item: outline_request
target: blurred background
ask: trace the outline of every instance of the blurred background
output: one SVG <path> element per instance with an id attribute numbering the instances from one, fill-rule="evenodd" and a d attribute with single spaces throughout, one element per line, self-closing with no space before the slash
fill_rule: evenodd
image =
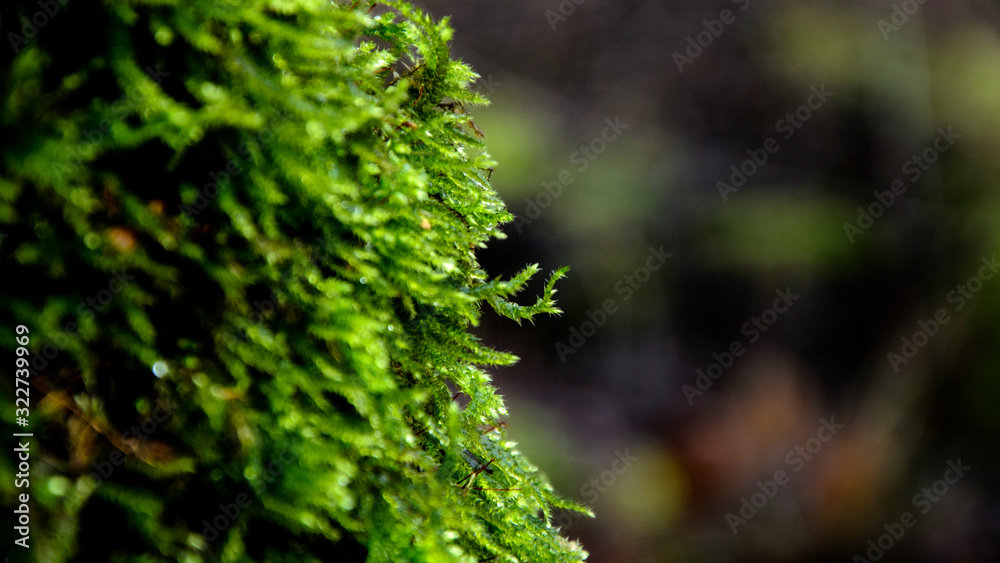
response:
<path id="1" fill-rule="evenodd" d="M 517 366 L 493 372 L 511 412 L 506 433 L 548 474 L 563 495 L 594 507 L 597 520 L 558 515 L 567 535 L 583 540 L 593 562 L 918 561 L 1000 561 L 1000 491 L 997 486 L 1000 405 L 1000 275 L 994 279 L 1000 243 L 1000 6 L 995 2 L 965 0 L 817 2 L 734 0 L 656 2 L 587 0 L 423 1 L 436 17 L 452 15 L 455 53 L 483 75 L 475 87 L 494 102 L 472 113 L 499 165 L 491 178 L 517 220 L 480 256 L 490 275 L 509 274 L 536 260 L 548 271 L 568 264 L 571 276 L 557 287 L 564 315 L 521 327 L 488 314 L 477 332 L 487 342 L 523 358 Z"/>

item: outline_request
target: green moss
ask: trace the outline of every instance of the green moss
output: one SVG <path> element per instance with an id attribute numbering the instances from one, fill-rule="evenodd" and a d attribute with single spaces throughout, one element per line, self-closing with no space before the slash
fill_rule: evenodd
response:
<path id="1" fill-rule="evenodd" d="M 45 561 L 580 561 L 587 555 L 548 522 L 552 506 L 585 510 L 563 499 L 499 431 L 483 432 L 507 412 L 481 366 L 513 364 L 515 357 L 486 347 L 468 332 L 484 302 L 516 322 L 541 313 L 559 313 L 552 300 L 556 271 L 535 303 L 522 306 L 510 300 L 539 268 L 531 266 L 510 280 L 488 280 L 474 255 L 511 217 L 489 184 L 490 161 L 480 133 L 462 107 L 487 102 L 468 87 L 478 75 L 449 55 L 450 28 L 401 1 L 378 6 L 305 1 L 153 2 L 108 0 L 99 7 L 69 2 L 22 44 L 2 55 L 0 254 L 5 279 L 0 292 L 0 339 L 11 346 L 18 323 L 31 329 L 35 491 L 50 481 L 59 493 L 33 496 L 33 547 Z M 8 455 L 0 460 L 5 502 L 14 502 L 13 465 Z M 33 16 L 38 3 L 16 2 L 4 12 L 5 22 Z M 456 390 L 471 398 L 463 410 L 451 398 Z"/>

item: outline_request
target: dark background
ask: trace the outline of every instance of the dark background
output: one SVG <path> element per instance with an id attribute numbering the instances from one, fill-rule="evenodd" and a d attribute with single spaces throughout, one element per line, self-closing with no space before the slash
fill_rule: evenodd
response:
<path id="1" fill-rule="evenodd" d="M 898 539 L 883 537 L 884 561 L 996 561 L 1000 534 L 1000 497 L 996 483 L 1000 393 L 1000 280 L 973 279 L 967 298 L 957 293 L 1000 249 L 998 184 L 1000 136 L 1000 11 L 995 2 L 683 2 L 423 1 L 437 17 L 452 15 L 455 53 L 483 75 L 475 87 L 494 102 L 472 112 L 498 165 L 493 184 L 519 219 L 480 256 L 490 275 L 509 274 L 535 260 L 547 271 L 568 264 L 571 276 L 557 287 L 564 315 L 521 327 L 488 314 L 478 331 L 485 341 L 522 357 L 518 366 L 495 371 L 495 381 L 510 407 L 508 435 L 548 474 L 563 495 L 594 506 L 597 520 L 558 515 L 568 536 L 581 538 L 595 562 L 852 561 L 910 511 L 917 522 Z M 691 402 L 683 390 L 736 340 L 746 351 Z M 718 186 L 771 136 L 778 146 L 737 191 L 722 198 Z M 778 289 L 800 296 L 754 343 L 741 328 L 773 305 Z M 898 179 L 905 189 L 852 241 L 845 230 Z M 948 318 L 905 363 L 889 359 L 942 308 Z M 915 497 L 959 460 L 971 469 L 933 503 Z M 774 495 L 734 532 L 727 517 L 759 491 L 758 481 Z M 833 94 L 813 107 L 790 138 L 779 121 L 809 102 L 813 87 Z M 958 136 L 922 170 L 906 162 L 933 146 L 941 128 Z M 673 255 L 641 284 L 650 248 L 661 247 Z M 845 426 L 828 441 L 810 441 L 830 418 Z M 616 307 L 600 327 L 586 325 L 610 298 Z M 580 146 L 602 151 L 582 170 Z M 567 352 L 573 330 L 594 334 Z M 616 136 L 604 129 L 617 118 L 628 126 Z M 778 470 L 787 472 L 787 484 L 770 487 Z M 573 183 L 551 187 L 564 169 Z M 676 53 L 692 56 L 679 71 Z M 814 447 L 807 461 L 796 447 Z"/>

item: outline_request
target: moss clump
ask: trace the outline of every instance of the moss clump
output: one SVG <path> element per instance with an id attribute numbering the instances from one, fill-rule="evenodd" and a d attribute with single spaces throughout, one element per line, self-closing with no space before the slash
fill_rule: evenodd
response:
<path id="1" fill-rule="evenodd" d="M 30 329 L 33 451 L 31 549 L 44 561 L 580 561 L 586 554 L 549 524 L 551 507 L 580 508 L 561 499 L 500 431 L 482 431 L 506 413 L 482 366 L 511 364 L 516 358 L 484 346 L 468 332 L 484 302 L 515 321 L 558 311 L 552 300 L 556 272 L 530 307 L 509 301 L 538 269 L 532 265 L 510 280 L 488 279 L 474 255 L 511 217 L 488 183 L 491 160 L 465 107 L 486 102 L 468 87 L 477 74 L 449 55 L 450 28 L 403 2 L 367 5 L 312 1 L 106 1 L 101 4 L 66 2 L 40 26 L 8 27 L 11 49 L 1 54 L 0 172 L 0 340 L 12 348 L 17 324 Z M 14 0 L 4 9 L 4 22 L 35 18 L 39 3 Z M 12 456 L 0 459 L 5 504 L 15 500 Z M 471 398 L 463 410 L 451 398 L 456 389 Z"/>

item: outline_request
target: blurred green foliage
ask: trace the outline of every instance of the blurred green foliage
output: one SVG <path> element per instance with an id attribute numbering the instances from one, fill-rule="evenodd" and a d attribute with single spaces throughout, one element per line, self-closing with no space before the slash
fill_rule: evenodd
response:
<path id="1" fill-rule="evenodd" d="M 950 6 L 919 2 L 756 3 L 680 74 L 670 58 L 732 2 L 619 3 L 583 6 L 556 32 L 533 15 L 537 4 L 524 0 L 497 9 L 478 3 L 452 10 L 464 27 L 489 31 L 459 38 L 457 49 L 502 83 L 477 124 L 518 123 L 533 139 L 492 139 L 497 126 L 489 126 L 492 154 L 501 161 L 494 183 L 519 219 L 530 217 L 526 198 L 537 200 L 563 168 L 573 170 L 575 181 L 525 229 L 508 228 L 510 248 L 538 248 L 572 265 L 575 274 L 559 295 L 567 316 L 541 324 L 534 338 L 512 338 L 501 328 L 484 331 L 530 359 L 525 377 L 508 382 L 520 401 L 542 401 L 552 429 L 536 437 L 537 448 L 564 459 L 556 484 L 572 495 L 601 473 L 609 451 L 624 444 L 644 443 L 679 461 L 680 469 L 643 470 L 651 455 L 623 480 L 594 503 L 603 518 L 573 527 L 599 561 L 745 561 L 849 559 L 935 475 L 946 456 L 965 456 L 984 472 L 961 485 L 966 491 L 893 554 L 907 560 L 996 560 L 995 501 L 988 493 L 997 478 L 995 444 L 998 436 L 1000 287 L 991 280 L 962 311 L 952 311 L 945 297 L 1000 249 L 997 188 L 1000 110 L 996 5 L 979 3 Z M 852 422 L 852 437 L 814 465 L 784 506 L 770 505 L 766 516 L 734 538 L 723 517 L 762 475 L 774 475 L 769 453 L 786 451 L 793 440 L 768 426 L 752 427 L 752 412 L 794 418 L 801 401 L 823 414 L 831 408 Z M 790 287 L 804 299 L 712 388 L 711 403 L 691 409 L 680 386 L 735 339 L 779 287 Z M 608 299 L 619 298 L 612 286 L 638 266 L 652 243 L 662 244 L 676 256 L 572 357 L 562 364 L 551 351 Z M 806 102 L 811 88 L 822 85 L 835 93 L 742 187 L 723 201 L 715 184 L 776 131 L 776 121 Z M 621 115 L 632 127 L 585 171 L 577 174 L 569 155 L 596 135 L 604 115 Z M 941 307 L 948 307 L 955 319 L 897 373 L 886 357 Z M 864 233 L 849 239 L 844 230 L 898 179 L 908 188 Z M 940 127 L 962 136 L 916 180 L 903 171 L 904 163 L 932 146 Z M 672 497 L 682 499 L 677 519 L 668 521 Z M 780 394 L 784 381 L 795 382 L 802 390 Z M 884 36 L 882 21 L 895 21 L 899 28 Z M 507 267 L 513 253 L 492 258 Z M 577 445 L 552 449 L 553 440 Z M 774 426 L 798 429 L 798 420 Z M 673 494 L 652 502 L 662 488 Z M 753 442 L 767 445 L 744 454 Z"/>

